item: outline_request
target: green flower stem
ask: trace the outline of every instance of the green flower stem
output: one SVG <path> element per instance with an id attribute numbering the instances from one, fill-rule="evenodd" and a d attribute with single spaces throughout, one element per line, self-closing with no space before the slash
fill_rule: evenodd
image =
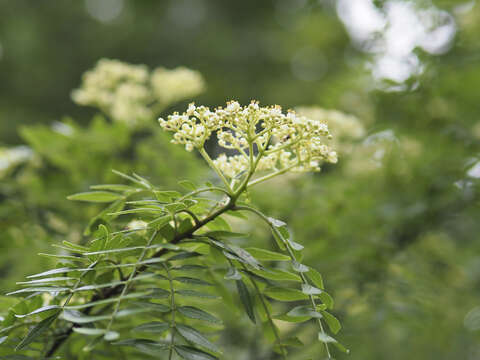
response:
<path id="1" fill-rule="evenodd" d="M 279 147 L 271 149 L 272 150 L 267 150 L 266 153 L 267 155 L 273 153 L 277 152 L 284 149 L 288 148 L 296 144 L 300 141 L 302 140 L 302 138 L 298 138 L 298 139 L 289 143 L 283 145 Z"/>
<path id="2" fill-rule="evenodd" d="M 268 217 L 258 210 L 254 208 L 247 206 L 234 206 L 233 210 L 243 211 L 241 210 L 249 211 L 257 215 L 269 225 L 273 231 L 275 231 L 277 235 L 281 239 L 283 239 L 282 235 L 278 231 L 272 223 Z M 284 244 L 290 257 L 293 261 L 297 261 L 292 249 L 286 241 L 284 241 Z M 316 304 L 315 299 L 313 295 L 308 295 L 313 311 L 316 311 Z M 307 279 L 304 274 L 300 271 L 300 276 L 304 285 L 310 285 Z M 321 333 L 325 335 L 325 332 L 321 320 L 318 318 L 317 320 Z M 331 359 L 331 355 L 330 353 L 328 343 L 324 342 L 325 347 L 328 358 Z"/>
<path id="3" fill-rule="evenodd" d="M 258 133 L 257 132 L 253 138 L 254 141 L 258 139 L 260 137 L 266 133 L 271 131 L 273 129 L 269 127 L 267 128 L 266 128 Z"/>
<path id="4" fill-rule="evenodd" d="M 283 169 L 277 171 L 264 176 L 256 179 L 249 183 L 248 184 L 247 186 L 250 187 L 257 184 L 270 179 L 279 175 L 283 174 L 287 172 L 293 168 L 299 165 L 299 162 L 296 162 L 296 163 Z"/>
<path id="5" fill-rule="evenodd" d="M 270 139 L 270 136 L 265 143 L 264 147 L 260 148 L 255 160 L 254 161 L 253 150 L 253 142 L 250 142 L 249 146 L 250 150 L 250 164 L 249 171 L 247 175 L 241 184 L 238 188 L 235 193 L 237 197 L 249 186 L 249 181 L 254 174 L 261 158 L 265 152 L 267 146 Z"/>
<path id="6" fill-rule="evenodd" d="M 241 154 L 248 159 L 249 158 L 249 154 L 246 153 L 245 150 L 244 150 L 239 146 L 234 148 L 238 151 L 239 151 L 240 155 Z"/>
<path id="7" fill-rule="evenodd" d="M 230 194 L 233 194 L 233 190 L 231 188 L 229 183 L 223 174 L 217 167 L 204 148 L 198 148 L 199 152 L 209 165 L 217 174 L 223 182 Z"/>

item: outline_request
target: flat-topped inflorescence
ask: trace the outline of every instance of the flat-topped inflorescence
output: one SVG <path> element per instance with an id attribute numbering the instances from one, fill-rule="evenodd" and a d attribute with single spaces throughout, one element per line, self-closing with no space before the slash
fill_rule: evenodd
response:
<path id="1" fill-rule="evenodd" d="M 159 118 L 160 125 L 166 130 L 174 132 L 172 143 L 185 145 L 187 151 L 203 149 L 205 143 L 213 133 L 217 136 L 218 146 L 237 153 L 232 155 L 222 154 L 212 162 L 226 177 L 233 179 L 248 171 L 294 171 L 298 172 L 319 171 L 322 162 L 337 163 L 337 154 L 327 143 L 332 137 L 326 123 L 300 115 L 291 110 L 284 113 L 280 106 L 260 107 L 257 101 L 252 101 L 248 106 L 242 106 L 236 101 L 227 102 L 226 107 L 220 107 L 212 111 L 207 107 L 191 103 L 183 114 L 175 113 L 166 119 Z"/>

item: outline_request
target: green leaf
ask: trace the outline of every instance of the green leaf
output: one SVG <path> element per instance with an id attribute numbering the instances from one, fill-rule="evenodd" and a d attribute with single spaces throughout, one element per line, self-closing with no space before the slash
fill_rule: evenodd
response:
<path id="1" fill-rule="evenodd" d="M 46 318 L 37 324 L 30 330 L 25 338 L 16 346 L 15 350 L 20 350 L 26 347 L 31 343 L 38 337 L 44 333 L 57 318 L 60 312 L 58 312 Z"/>
<path id="2" fill-rule="evenodd" d="M 140 185 L 143 187 L 148 188 L 148 186 L 143 182 L 133 177 L 123 173 L 114 169 L 113 168 L 112 172 L 117 175 L 123 178 L 138 184 L 139 185 Z"/>
<path id="3" fill-rule="evenodd" d="M 29 278 L 34 278 L 52 275 L 64 273 L 68 273 L 68 272 L 77 270 L 76 268 L 72 268 L 63 267 L 59 268 L 50 270 L 40 273 L 28 276 L 26 277 Z"/>
<path id="4" fill-rule="evenodd" d="M 272 269 L 258 270 L 252 269 L 254 270 L 249 270 L 256 275 L 266 279 L 274 280 L 279 281 L 293 281 L 300 282 L 302 281 L 300 276 L 296 274 L 284 270 L 276 269 Z"/>
<path id="5" fill-rule="evenodd" d="M 228 213 L 227 214 L 233 217 L 235 217 L 244 220 L 248 220 L 248 216 L 243 213 L 239 211 L 234 211 L 230 210 L 226 212 Z"/>
<path id="6" fill-rule="evenodd" d="M 287 339 L 281 340 L 281 344 L 285 346 L 298 347 L 303 347 L 304 345 L 301 340 L 297 337 L 292 337 Z"/>
<path id="7" fill-rule="evenodd" d="M 7 296 L 14 295 L 22 293 L 39 292 L 51 292 L 49 293 L 56 292 L 63 292 L 70 291 L 70 288 L 64 287 L 32 287 L 28 288 L 22 289 L 12 292 L 6 294 Z"/>
<path id="8" fill-rule="evenodd" d="M 125 215 L 132 214 L 137 214 L 142 215 L 140 214 L 154 215 L 160 213 L 164 213 L 164 210 L 160 208 L 156 207 L 137 207 L 131 209 L 123 210 L 115 212 L 108 213 L 108 215 L 113 216 Z"/>
<path id="9" fill-rule="evenodd" d="M 174 271 L 187 272 L 191 271 L 195 272 L 205 270 L 208 268 L 206 267 L 201 265 L 191 264 L 187 264 L 185 265 L 172 267 L 171 271 L 172 270 Z"/>
<path id="10" fill-rule="evenodd" d="M 276 319 L 287 322 L 294 323 L 300 323 L 305 322 L 311 319 L 310 317 L 294 317 L 290 316 L 287 314 L 283 314 L 279 315 L 272 316 L 274 317 L 272 318 Z"/>
<path id="11" fill-rule="evenodd" d="M 214 219 L 214 220 L 209 222 L 206 226 L 211 230 L 220 230 L 231 231 L 231 228 L 227 221 L 223 218 L 224 217 L 219 216 Z"/>
<path id="12" fill-rule="evenodd" d="M 135 304 L 139 306 L 141 309 L 145 309 L 150 311 L 164 313 L 170 312 L 170 307 L 166 305 L 158 303 L 146 302 L 136 302 Z"/>
<path id="13" fill-rule="evenodd" d="M 160 288 L 149 288 L 148 291 L 150 292 L 145 295 L 140 297 L 142 297 L 148 299 L 159 299 L 166 298 L 170 296 L 170 291 Z"/>
<path id="14" fill-rule="evenodd" d="M 325 333 L 321 332 L 318 333 L 318 338 L 321 342 L 326 343 L 333 343 L 337 342 L 337 340 L 330 336 Z"/>
<path id="15" fill-rule="evenodd" d="M 39 284 L 52 283 L 71 280 L 76 280 L 76 278 L 68 277 L 52 277 L 50 278 L 45 278 L 27 281 L 22 282 L 18 282 L 15 284 L 20 285 L 28 285 Z"/>
<path id="16" fill-rule="evenodd" d="M 211 342 L 204 336 L 199 332 L 193 328 L 185 325 L 176 324 L 176 328 L 179 333 L 188 341 L 198 345 L 215 352 L 220 352 L 217 346 Z"/>
<path id="17" fill-rule="evenodd" d="M 288 229 L 286 227 L 286 223 L 280 220 L 270 217 L 269 216 L 268 220 L 271 226 L 274 231 L 274 235 L 276 234 L 277 237 L 279 242 L 282 243 L 282 250 L 286 250 L 283 248 L 285 242 L 289 237 Z"/>
<path id="18" fill-rule="evenodd" d="M 180 356 L 184 359 L 189 360 L 217 360 L 218 358 L 200 350 L 191 347 L 185 346 L 175 346 L 175 350 L 179 356 Z"/>
<path id="19" fill-rule="evenodd" d="M 122 197 L 122 199 L 114 201 L 89 221 L 88 225 L 84 231 L 84 235 L 90 235 L 94 226 L 101 222 L 107 222 L 112 220 L 116 217 L 108 214 L 114 213 L 120 211 L 125 207 L 125 201 Z"/>
<path id="20" fill-rule="evenodd" d="M 135 178 L 142 184 L 147 188 L 150 189 L 153 187 L 151 183 L 146 179 L 142 177 L 135 173 L 132 173 L 133 177 Z"/>
<path id="21" fill-rule="evenodd" d="M 111 319 L 112 315 L 113 314 L 105 315 L 89 316 L 77 311 L 73 310 L 64 310 L 63 314 L 62 316 L 64 320 L 74 323 L 79 324 L 90 323 L 103 320 L 107 320 Z M 152 310 L 147 309 L 126 309 L 118 311 L 114 318 L 124 317 L 137 314 L 147 312 Z"/>
<path id="22" fill-rule="evenodd" d="M 153 340 L 145 339 L 126 339 L 111 344 L 121 346 L 128 346 L 136 348 L 139 351 L 153 356 L 158 357 L 158 350 L 166 350 L 169 348 L 169 344 L 162 342 L 158 342 Z"/>
<path id="23" fill-rule="evenodd" d="M 301 317 L 318 318 L 322 318 L 322 314 L 318 312 L 313 310 L 310 306 L 302 305 L 304 306 L 298 306 L 294 308 L 287 313 L 288 316 L 295 317 Z"/>
<path id="24" fill-rule="evenodd" d="M 74 291 L 75 292 L 87 291 L 99 289 L 110 287 L 114 287 L 120 285 L 122 285 L 126 282 L 118 281 L 114 281 L 114 282 L 98 284 L 87 285 L 76 288 Z M 145 273 L 136 276 L 130 280 L 131 282 L 135 281 L 139 281 L 148 278 L 157 277 L 161 276 L 159 274 L 151 273 Z"/>
<path id="25" fill-rule="evenodd" d="M 99 224 L 98 229 L 95 233 L 96 237 L 97 238 L 93 240 L 93 243 L 88 250 L 89 251 L 93 251 L 104 250 L 106 246 L 107 243 L 110 242 L 112 237 L 109 230 L 104 224 Z M 121 236 L 118 238 L 121 239 Z"/>
<path id="26" fill-rule="evenodd" d="M 80 252 L 80 253 L 83 252 L 88 251 L 88 247 L 82 246 L 81 245 L 72 243 L 68 241 L 64 240 L 63 242 L 62 240 L 62 244 L 69 248 L 73 251 Z"/>
<path id="27" fill-rule="evenodd" d="M 179 192 L 175 191 L 161 191 L 155 190 L 154 193 L 158 201 L 165 202 L 169 202 L 176 198 L 182 197 L 181 196 L 181 194 Z"/>
<path id="28" fill-rule="evenodd" d="M 284 321 L 294 323 L 299 323 L 307 321 L 313 318 L 322 318 L 322 314 L 317 312 L 325 307 L 317 305 L 317 311 L 316 311 L 312 310 L 311 306 L 303 305 L 302 306 L 298 306 L 290 310 L 288 313 L 280 315 L 275 316 L 274 318 Z"/>
<path id="29" fill-rule="evenodd" d="M 309 267 L 298 262 L 294 260 L 292 260 L 292 268 L 297 272 L 304 273 L 309 271 Z"/>
<path id="30" fill-rule="evenodd" d="M 89 187 L 93 190 L 105 190 L 117 192 L 132 191 L 137 191 L 138 189 L 128 185 L 120 184 L 101 184 L 99 185 L 93 185 Z"/>
<path id="31" fill-rule="evenodd" d="M 322 293 L 323 291 L 315 287 L 308 284 L 302 284 L 302 292 L 307 295 L 318 295 Z"/>
<path id="32" fill-rule="evenodd" d="M 123 195 L 111 192 L 103 191 L 94 191 L 90 192 L 86 192 L 74 194 L 67 197 L 68 200 L 84 201 L 89 202 L 102 203 L 106 203 L 115 201 L 123 198 Z"/>
<path id="33" fill-rule="evenodd" d="M 178 184 L 184 188 L 191 191 L 195 191 L 197 188 L 197 187 L 192 181 L 186 180 L 180 180 L 182 181 L 178 181 Z"/>
<path id="34" fill-rule="evenodd" d="M 150 322 L 137 326 L 131 331 L 140 332 L 161 333 L 162 333 L 171 327 L 169 323 L 161 322 Z"/>
<path id="35" fill-rule="evenodd" d="M 335 334 L 336 334 L 340 331 L 341 327 L 341 325 L 339 321 L 335 316 L 331 314 L 326 311 L 323 311 L 321 312 L 323 316 L 331 331 Z"/>
<path id="36" fill-rule="evenodd" d="M 226 274 L 225 273 L 224 279 L 229 280 L 241 280 L 242 278 L 242 277 L 239 271 L 234 267 L 230 267 Z"/>
<path id="37" fill-rule="evenodd" d="M 319 342 L 320 341 L 324 343 L 332 343 L 341 351 L 345 353 L 349 353 L 350 351 L 346 348 L 334 338 L 322 332 L 319 332 L 318 335 Z"/>
<path id="38" fill-rule="evenodd" d="M 286 223 L 280 220 L 270 217 L 268 217 L 268 220 L 272 226 L 279 228 L 280 227 L 286 226 Z"/>
<path id="39" fill-rule="evenodd" d="M 175 203 L 171 203 L 164 206 L 164 209 L 170 213 L 170 214 L 174 214 L 181 210 L 183 210 L 187 208 L 187 207 L 184 203 L 180 202 L 173 202 Z"/>
<path id="40" fill-rule="evenodd" d="M 236 280 L 236 284 L 238 293 L 239 293 L 240 299 L 248 316 L 250 319 L 254 324 L 256 323 L 255 316 L 253 308 L 253 302 L 249 291 L 248 288 L 242 280 Z"/>
<path id="41" fill-rule="evenodd" d="M 30 316 L 41 313 L 47 311 L 61 308 L 61 306 L 57 305 L 47 305 L 49 306 L 44 306 L 37 309 L 31 312 L 26 314 L 20 315 L 15 314 L 15 317 L 20 318 L 22 318 Z"/>
<path id="42" fill-rule="evenodd" d="M 324 285 L 322 276 L 318 271 L 311 267 L 310 266 L 307 276 L 315 286 L 323 290 L 324 289 Z"/>
<path id="43" fill-rule="evenodd" d="M 260 269 L 261 265 L 249 252 L 239 247 L 233 245 L 229 245 L 228 248 L 229 250 L 233 251 L 235 255 L 236 255 L 246 263 L 256 269 Z"/>
<path id="44" fill-rule="evenodd" d="M 333 299 L 327 292 L 323 291 L 322 293 L 317 296 L 321 299 L 321 300 L 327 307 L 329 309 L 333 309 L 334 305 L 334 301 Z"/>
<path id="45" fill-rule="evenodd" d="M 277 341 L 276 333 L 280 333 L 279 329 L 278 328 L 275 324 L 274 322 L 267 321 L 263 323 L 262 322 L 263 335 L 269 342 L 274 343 Z"/>
<path id="46" fill-rule="evenodd" d="M 93 307 L 94 306 L 112 303 L 117 302 L 120 298 L 126 300 L 124 299 L 141 298 L 148 298 L 151 294 L 151 292 L 133 292 L 135 293 L 130 293 L 121 297 L 113 297 L 91 302 L 88 302 L 84 304 L 72 305 L 68 305 L 64 307 L 64 309 L 69 310 L 76 310 Z"/>
<path id="47" fill-rule="evenodd" d="M 268 322 L 271 316 L 270 315 L 273 311 L 270 303 L 262 294 L 258 293 L 256 293 L 254 297 L 254 301 L 255 309 L 257 310 L 257 314 L 259 318 L 262 323 L 267 322 Z"/>
<path id="48" fill-rule="evenodd" d="M 203 286 L 213 286 L 213 284 L 212 284 L 200 279 L 189 277 L 174 277 L 173 280 L 184 283 L 189 284 Z"/>
<path id="49" fill-rule="evenodd" d="M 103 335 L 105 340 L 110 341 L 118 339 L 120 335 L 118 332 L 114 331 L 108 331 L 105 329 L 94 328 L 80 327 L 75 327 L 74 326 L 73 331 L 80 334 L 90 336 L 96 336 Z"/>
<path id="50" fill-rule="evenodd" d="M 258 260 L 263 261 L 289 261 L 290 257 L 287 255 L 276 252 L 271 251 L 259 248 L 250 247 L 245 249 L 247 251 L 255 258 Z"/>
<path id="51" fill-rule="evenodd" d="M 179 247 L 175 245 L 167 243 L 163 243 L 159 244 L 156 244 L 148 246 L 140 246 L 128 247 L 113 249 L 97 251 L 95 251 L 82 254 L 86 256 L 95 255 L 101 255 L 117 253 L 133 251 L 138 251 L 146 249 L 148 250 L 153 249 L 158 249 L 165 248 L 173 250 L 179 250 Z"/>
<path id="52" fill-rule="evenodd" d="M 276 243 L 279 249 L 285 251 L 286 249 L 285 242 L 282 237 L 281 235 L 276 228 L 272 228 L 272 233 Z"/>
<path id="53" fill-rule="evenodd" d="M 271 287 L 266 289 L 265 289 L 264 293 L 269 297 L 275 300 L 284 301 L 295 301 L 308 299 L 308 296 L 296 289 L 277 287 Z"/>
<path id="54" fill-rule="evenodd" d="M 181 306 L 176 309 L 181 313 L 181 314 L 189 318 L 201 320 L 208 322 L 220 324 L 222 323 L 222 321 L 214 316 L 198 308 L 191 306 Z"/>
<path id="55" fill-rule="evenodd" d="M 202 256 L 202 254 L 193 252 L 183 252 L 168 258 L 168 261 L 182 260 Z"/>
<path id="56" fill-rule="evenodd" d="M 88 259 L 84 257 L 75 256 L 69 255 L 55 254 L 39 253 L 38 255 L 43 257 L 52 258 L 58 260 L 74 261 L 79 262 L 88 262 Z"/>
<path id="57" fill-rule="evenodd" d="M 297 251 L 300 251 L 304 249 L 304 247 L 303 245 L 296 242 L 290 239 L 287 239 L 287 241 L 291 248 L 292 248 Z"/>
<path id="58" fill-rule="evenodd" d="M 220 230 L 213 230 L 215 231 L 210 231 L 203 234 L 201 234 L 201 236 L 212 237 L 210 238 L 219 239 L 240 238 L 250 237 L 249 236 L 249 234 L 233 232 L 232 231 Z"/>
<path id="59" fill-rule="evenodd" d="M 195 297 L 209 299 L 216 299 L 220 298 L 218 296 L 205 293 L 196 291 L 194 290 L 185 289 L 183 290 L 176 290 L 175 293 L 182 296 L 191 297 Z"/>
<path id="60" fill-rule="evenodd" d="M 156 218 L 148 223 L 148 228 L 151 228 L 159 230 L 160 229 L 165 225 L 169 223 L 172 218 L 172 216 L 170 215 L 167 215 Z"/>
<path id="61" fill-rule="evenodd" d="M 289 241 L 291 238 L 290 232 L 289 231 L 286 225 L 284 226 L 278 227 L 278 231 L 279 231 L 282 237 L 285 241 Z"/>

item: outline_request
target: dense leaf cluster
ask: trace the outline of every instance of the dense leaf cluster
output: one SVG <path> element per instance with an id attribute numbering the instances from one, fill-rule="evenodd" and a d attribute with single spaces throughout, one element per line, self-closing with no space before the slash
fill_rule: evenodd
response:
<path id="1" fill-rule="evenodd" d="M 348 351 L 323 329 L 322 320 L 334 335 L 340 330 L 340 323 L 328 310 L 333 307 L 333 299 L 324 289 L 322 277 L 316 270 L 301 263 L 303 246 L 292 239 L 285 223 L 267 216 L 242 201 L 241 193 L 234 197 L 222 188 L 209 185 L 198 188 L 188 180 L 180 183 L 190 191 L 184 193 L 162 190 L 136 174 L 132 176 L 117 172 L 119 176 L 128 180 L 130 184 L 115 184 L 92 186 L 92 191 L 71 195 L 71 200 L 110 203 L 95 219 L 91 226 L 92 240 L 84 246 L 64 241 L 59 254 L 41 254 L 59 260 L 55 268 L 29 276 L 27 281 L 18 283 L 21 288 L 8 294 L 24 297 L 19 303 L 11 307 L 1 329 L 3 355 L 23 353 L 26 359 L 50 358 L 56 354 L 70 337 L 83 337 L 82 349 L 99 358 L 108 358 L 114 355 L 131 358 L 137 353 L 172 359 L 174 354 L 188 360 L 217 359 L 222 353 L 221 348 L 212 341 L 221 334 L 222 322 L 214 313 L 224 292 L 238 292 L 238 303 L 251 321 L 261 327 L 264 337 L 272 342 L 274 348 L 284 359 L 292 347 L 303 345 L 297 337 L 284 337 L 275 324 L 274 319 L 295 323 L 314 321 L 318 323 L 318 339 L 325 344 L 329 355 L 328 344 L 333 344 L 343 351 Z M 245 213 L 251 213 L 261 218 L 271 230 L 278 251 L 245 246 L 247 234 L 233 232 L 228 219 L 246 219 Z"/>

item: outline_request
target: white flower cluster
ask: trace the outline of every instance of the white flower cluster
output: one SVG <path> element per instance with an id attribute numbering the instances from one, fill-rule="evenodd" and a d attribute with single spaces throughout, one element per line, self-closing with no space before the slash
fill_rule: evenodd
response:
<path id="1" fill-rule="evenodd" d="M 131 65 L 117 60 L 103 59 L 97 63 L 96 67 L 84 74 L 81 88 L 73 91 L 72 98 L 77 104 L 97 107 L 116 121 L 123 122 L 131 126 L 137 126 L 154 117 L 156 112 L 177 101 L 192 97 L 202 92 L 204 88 L 204 81 L 198 72 L 184 68 L 171 69 L 159 68 L 150 73 L 147 67 L 143 65 Z M 159 104 L 159 107 L 155 108 L 155 103 Z"/>
<path id="2" fill-rule="evenodd" d="M 327 125 L 320 121 L 301 116 L 292 111 L 283 114 L 281 106 L 261 107 L 254 100 L 248 106 L 241 106 L 237 101 L 230 101 L 225 108 L 220 107 L 212 111 L 207 107 L 201 106 L 197 107 L 192 103 L 183 114 L 175 113 L 169 116 L 167 120 L 159 119 L 160 124 L 165 130 L 174 132 L 172 143 L 183 144 L 190 151 L 203 148 L 205 141 L 210 137 L 212 133 L 216 133 L 219 146 L 231 150 L 236 150 L 238 154 L 229 156 L 222 154 L 212 163 L 227 177 L 234 178 L 246 171 L 252 170 L 272 170 L 276 171 L 289 170 L 303 172 L 320 170 L 320 163 L 324 162 L 337 163 L 337 153 L 324 141 L 331 138 Z"/>
<path id="3" fill-rule="evenodd" d="M 154 93 L 159 102 L 163 104 L 170 104 L 194 97 L 202 93 L 205 89 L 205 83 L 201 74 L 197 71 L 192 70 L 185 67 L 178 67 L 171 70 L 164 68 L 158 68 L 153 71 L 151 78 L 151 85 Z"/>

